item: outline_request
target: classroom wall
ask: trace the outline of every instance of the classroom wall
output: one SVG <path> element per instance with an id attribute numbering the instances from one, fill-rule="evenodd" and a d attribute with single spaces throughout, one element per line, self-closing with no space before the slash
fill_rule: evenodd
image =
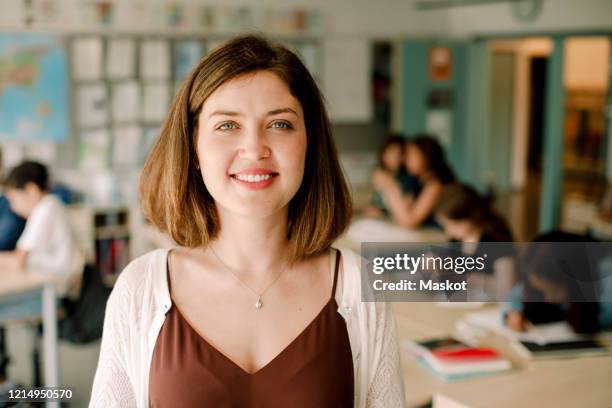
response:
<path id="1" fill-rule="evenodd" d="M 542 7 L 540 16 L 533 22 L 522 21 L 513 15 L 510 3 L 498 3 L 485 5 L 458 7 L 452 8 L 442 11 L 423 12 L 423 14 L 432 14 L 430 18 L 438 17 L 446 21 L 446 25 L 438 27 L 442 33 L 456 37 L 467 37 L 480 34 L 489 34 L 537 32 L 549 32 L 608 29 L 612 28 L 612 1 L 608 0 L 542 0 Z"/>
<path id="2" fill-rule="evenodd" d="M 413 35 L 420 36 L 433 35 L 437 37 L 465 37 L 485 33 L 506 33 L 530 31 L 560 31 L 608 28 L 612 26 L 609 16 L 612 15 L 612 3 L 608 0 L 542 0 L 542 11 L 540 17 L 534 22 L 524 22 L 514 16 L 509 3 L 500 3 L 450 8 L 432 11 L 419 11 L 415 6 L 417 1 L 393 0 L 385 0 L 374 2 L 366 0 L 268 0 L 264 2 L 255 2 L 247 0 L 207 0 L 205 5 L 255 5 L 280 9 L 300 6 L 320 9 L 325 15 L 325 31 L 331 34 L 381 37 Z M 117 22 L 122 29 L 137 30 L 142 28 L 134 25 L 133 10 L 145 4 L 147 8 L 162 7 L 170 3 L 189 6 L 203 4 L 198 0 L 186 0 L 169 2 L 165 0 L 122 0 L 114 2 Z M 23 17 L 23 0 L 3 0 L 3 13 L 0 13 L 0 28 L 18 28 L 12 21 Z M 88 30 L 93 28 L 74 13 L 69 19 L 70 24 L 58 24 L 53 27 L 59 30 Z M 86 3 L 80 0 L 56 0 L 76 10 L 73 5 Z M 89 1 L 92 5 L 97 2 Z M 147 21 L 140 21 L 141 25 Z"/>
<path id="3" fill-rule="evenodd" d="M 436 29 L 437 23 L 445 19 L 445 13 L 438 13 L 430 15 L 421 15 L 415 12 L 412 1 L 388 0 L 376 2 L 364 0 L 268 0 L 264 2 L 244 0 L 209 0 L 205 2 L 198 0 L 169 1 L 165 0 L 126 0 L 116 1 L 106 0 L 113 4 L 114 24 L 116 30 L 145 31 L 152 29 L 156 31 L 163 29 L 163 25 L 148 14 L 135 21 L 134 17 L 144 5 L 148 9 L 163 8 L 171 4 L 179 4 L 185 6 L 188 11 L 196 11 L 195 6 L 209 5 L 238 6 L 243 5 L 265 9 L 285 10 L 294 7 L 301 7 L 320 10 L 324 16 L 324 29 L 326 33 L 337 35 L 347 35 L 377 37 L 382 37 L 417 34 Z M 77 5 L 86 3 L 80 0 L 57 0 L 57 2 L 71 10 L 61 22 L 46 25 L 60 31 L 76 31 L 97 29 L 80 17 Z M 0 28 L 20 28 L 24 25 L 13 22 L 24 19 L 23 0 L 3 0 L 3 11 L 0 15 Z M 185 16 L 189 20 L 196 18 L 195 13 Z M 98 1 L 89 1 L 93 8 Z M 265 26 L 255 27 L 265 30 Z"/>

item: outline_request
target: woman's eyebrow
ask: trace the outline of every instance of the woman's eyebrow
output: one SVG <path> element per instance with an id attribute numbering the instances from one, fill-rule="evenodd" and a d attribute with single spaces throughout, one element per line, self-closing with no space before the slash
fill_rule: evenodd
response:
<path id="1" fill-rule="evenodd" d="M 239 116 L 240 114 L 240 113 L 232 111 L 222 110 L 218 110 L 213 112 L 209 115 L 209 118 L 219 115 L 220 116 Z"/>
<path id="2" fill-rule="evenodd" d="M 266 115 L 269 116 L 275 115 L 283 113 L 291 113 L 297 116 L 297 112 L 293 109 L 289 107 L 280 108 L 268 111 Z M 239 112 L 224 110 L 217 110 L 212 112 L 209 116 L 209 118 L 215 116 L 242 116 Z"/>
<path id="3" fill-rule="evenodd" d="M 272 110 L 267 113 L 268 116 L 274 115 L 282 113 L 291 113 L 297 116 L 298 116 L 295 110 L 291 109 L 293 108 L 285 107 L 287 108 L 281 108 Z"/>

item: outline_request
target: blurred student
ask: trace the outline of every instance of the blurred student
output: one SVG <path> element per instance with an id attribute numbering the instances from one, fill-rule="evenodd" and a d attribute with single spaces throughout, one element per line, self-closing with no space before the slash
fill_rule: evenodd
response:
<path id="1" fill-rule="evenodd" d="M 611 267 L 609 259 L 589 259 L 585 246 L 589 242 L 595 242 L 589 237 L 558 231 L 554 231 L 538 237 L 528 248 L 521 263 L 523 276 L 522 282 L 517 283 L 511 292 L 505 313 L 506 324 L 511 328 L 518 331 L 524 331 L 532 324 L 539 324 L 565 320 L 576 333 L 595 333 L 600 330 L 612 329 L 612 287 L 600 284 L 604 281 L 602 268 Z M 577 243 L 575 247 L 562 246 L 572 242 Z M 596 273 L 600 276 L 589 276 Z"/>
<path id="2" fill-rule="evenodd" d="M 420 135 L 407 141 L 405 164 L 408 172 L 418 178 L 422 186 L 418 195 L 404 195 L 401 188 L 391 174 L 377 168 L 373 176 L 374 187 L 380 192 L 394 222 L 406 228 L 416 228 L 422 225 L 436 225 L 433 219 L 433 213 L 445 185 L 454 181 L 454 175 L 446 161 L 442 147 L 432 136 Z"/>
<path id="3" fill-rule="evenodd" d="M 49 179 L 46 167 L 38 162 L 25 162 L 12 169 L 5 181 L 5 194 L 13 211 L 20 216 L 26 219 L 25 227 L 17 242 L 14 250 L 0 252 L 0 271 L 17 271 L 32 270 L 55 274 L 59 277 L 57 285 L 59 298 L 68 294 L 69 290 L 77 290 L 82 266 L 82 260 L 71 231 L 66 211 L 59 199 L 48 192 Z M 0 299 L 0 317 L 9 316 L 15 318 L 40 314 L 41 301 L 39 296 L 27 295 Z"/>
<path id="4" fill-rule="evenodd" d="M 436 219 L 443 228 L 448 236 L 461 244 L 460 252 L 475 256 L 487 255 L 485 269 L 481 272 L 472 272 L 469 276 L 468 280 L 470 287 L 480 287 L 492 299 L 502 299 L 507 296 L 516 280 L 514 252 L 511 245 L 487 245 L 481 243 L 512 243 L 512 234 L 505 220 L 491 207 L 490 203 L 469 186 L 457 183 L 453 183 L 445 187 L 441 194 L 436 210 Z"/>
<path id="5" fill-rule="evenodd" d="M 383 171 L 393 176 L 404 194 L 412 194 L 417 197 L 421 189 L 421 185 L 418 179 L 406 171 L 405 164 L 405 157 L 406 139 L 400 135 L 391 135 L 385 141 L 381 147 L 378 156 L 378 164 L 376 169 Z M 374 188 L 371 203 L 363 210 L 363 215 L 371 217 L 382 217 L 388 215 L 388 210 L 385 204 L 381 193 Z"/>

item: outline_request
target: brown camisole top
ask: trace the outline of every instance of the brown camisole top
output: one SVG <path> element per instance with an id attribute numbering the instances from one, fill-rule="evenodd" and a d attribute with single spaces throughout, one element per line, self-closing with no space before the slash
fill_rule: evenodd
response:
<path id="1" fill-rule="evenodd" d="M 266 365 L 254 373 L 248 373 L 202 338 L 188 323 L 174 304 L 169 310 L 158 337 L 152 359 L 149 383 L 150 407 L 289 407 L 352 407 L 354 395 L 353 364 L 347 329 L 344 319 L 337 311 L 338 307 L 334 297 L 339 265 L 339 251 L 336 251 L 335 268 L 331 298 L 319 313 L 293 341 Z"/>

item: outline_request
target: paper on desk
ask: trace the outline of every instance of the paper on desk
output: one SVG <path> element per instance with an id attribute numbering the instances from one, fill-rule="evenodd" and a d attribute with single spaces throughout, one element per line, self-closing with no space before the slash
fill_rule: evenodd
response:
<path id="1" fill-rule="evenodd" d="M 461 321 L 470 325 L 487 329 L 495 333 L 520 341 L 533 342 L 539 344 L 544 344 L 560 342 L 577 341 L 586 337 L 575 333 L 567 322 L 556 322 L 534 326 L 526 332 L 518 332 L 511 329 L 504 325 L 501 312 L 500 310 L 488 310 L 486 311 L 475 312 L 466 314 Z"/>
<path id="2" fill-rule="evenodd" d="M 410 230 L 393 225 L 385 221 L 373 219 L 362 219 L 356 221 L 350 225 L 347 234 L 348 239 L 358 242 L 413 242 L 418 240 L 418 234 L 414 231 Z"/>

